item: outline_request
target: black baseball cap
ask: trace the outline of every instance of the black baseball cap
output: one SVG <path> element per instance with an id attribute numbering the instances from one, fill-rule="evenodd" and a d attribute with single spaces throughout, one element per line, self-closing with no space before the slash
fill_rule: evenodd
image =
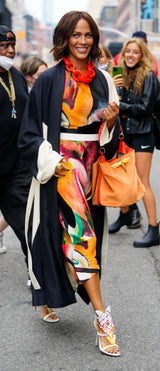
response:
<path id="1" fill-rule="evenodd" d="M 0 25 L 0 42 L 3 41 L 16 41 L 16 37 L 12 30 L 10 30 L 10 28 L 8 26 L 4 25 Z M 10 32 L 13 34 L 13 37 L 9 37 L 8 38 L 7 33 Z"/>
<path id="2" fill-rule="evenodd" d="M 147 43 L 147 34 L 143 31 L 137 31 L 133 33 L 132 36 L 132 37 L 143 38 Z"/>

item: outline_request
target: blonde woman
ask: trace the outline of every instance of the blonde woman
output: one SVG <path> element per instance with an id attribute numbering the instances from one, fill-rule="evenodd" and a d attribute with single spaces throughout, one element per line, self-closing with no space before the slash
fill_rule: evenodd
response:
<path id="1" fill-rule="evenodd" d="M 154 121 L 153 115 L 155 107 L 156 98 L 159 91 L 159 82 L 153 70 L 153 67 L 151 63 L 150 52 L 146 44 L 141 39 L 135 38 L 131 38 L 123 47 L 119 63 L 123 66 L 124 89 L 122 91 L 122 95 L 120 98 L 120 110 L 121 122 L 123 129 L 125 141 L 130 147 L 134 148 L 136 157 L 136 165 L 138 174 L 145 187 L 145 194 L 143 200 L 148 220 L 148 229 L 145 235 L 139 240 L 134 242 L 134 247 L 148 247 L 158 245 L 160 241 L 159 228 L 157 221 L 156 203 L 154 195 L 150 185 L 149 177 L 151 168 L 152 157 L 155 144 L 155 137 L 153 129 Z M 126 208 L 121 209 L 119 217 L 116 222 L 109 226 L 110 233 L 115 233 L 115 229 L 119 230 L 124 225 L 128 224 L 130 216 L 129 209 L 126 205 Z"/>

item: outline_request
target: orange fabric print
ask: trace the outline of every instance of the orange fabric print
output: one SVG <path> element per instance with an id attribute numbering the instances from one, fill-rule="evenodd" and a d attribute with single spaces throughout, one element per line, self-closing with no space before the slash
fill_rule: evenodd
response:
<path id="1" fill-rule="evenodd" d="M 88 117 L 92 109 L 93 103 L 93 99 L 91 95 L 90 89 L 88 85 L 84 83 L 79 83 L 71 79 L 71 75 L 67 72 L 66 71 L 66 76 L 64 93 L 63 97 L 62 110 L 63 114 L 65 111 L 65 115 L 64 126 L 62 122 L 62 126 L 66 127 L 66 118 L 68 122 L 68 127 L 74 129 L 80 126 L 84 126 L 87 125 L 88 121 Z M 83 111 L 83 116 L 82 114 Z"/>

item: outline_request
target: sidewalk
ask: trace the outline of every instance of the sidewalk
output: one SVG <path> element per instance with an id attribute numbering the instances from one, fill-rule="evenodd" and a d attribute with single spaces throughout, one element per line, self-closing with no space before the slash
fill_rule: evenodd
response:
<path id="1" fill-rule="evenodd" d="M 63 308 L 57 309 L 57 313 L 60 318 L 59 322 L 54 324 L 43 322 L 40 317 L 40 309 L 35 312 L 31 304 L 31 291 L 26 287 L 27 275 L 24 259 L 17 239 L 9 227 L 5 232 L 5 244 L 8 253 L 0 255 L 0 270 L 1 274 L 0 287 L 0 371 L 93 371 L 160 371 L 160 246 L 147 249 L 134 248 L 132 243 L 135 238 L 139 238 L 142 234 L 141 229 L 129 230 L 124 226 L 118 234 L 109 236 L 109 249 L 106 270 L 101 281 L 102 293 L 106 306 L 111 304 L 113 317 L 115 324 L 116 332 L 122 355 L 116 358 L 103 355 L 94 345 L 96 333 L 93 323 L 94 317 L 92 307 L 84 304 L 77 295 L 78 304 Z M 160 154 L 158 150 L 154 157 L 152 175 L 152 181 L 157 199 L 159 221 L 160 219 L 160 172 L 159 163 Z M 109 220 L 110 224 L 118 214 L 118 209 L 108 209 Z M 139 205 L 143 216 L 143 230 L 147 228 L 147 224 L 143 206 L 141 201 Z"/>

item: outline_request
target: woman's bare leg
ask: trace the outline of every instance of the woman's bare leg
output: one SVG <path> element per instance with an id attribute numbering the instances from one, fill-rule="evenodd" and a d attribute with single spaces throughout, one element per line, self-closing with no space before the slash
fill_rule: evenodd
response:
<path id="1" fill-rule="evenodd" d="M 157 226 L 157 218 L 156 203 L 154 195 L 150 185 L 149 179 L 151 166 L 152 160 L 152 153 L 147 153 L 137 152 L 136 155 L 136 164 L 137 172 L 141 180 L 145 187 L 145 193 L 143 199 L 144 204 L 146 211 L 148 219 L 148 224 L 152 225 L 153 226 Z"/>
<path id="2" fill-rule="evenodd" d="M 99 310 L 103 312 L 105 312 L 105 309 L 102 300 L 101 296 L 100 287 L 99 273 L 98 273 L 92 277 L 93 278 L 87 280 L 84 284 L 84 286 L 87 292 L 93 307 L 94 311 Z"/>

